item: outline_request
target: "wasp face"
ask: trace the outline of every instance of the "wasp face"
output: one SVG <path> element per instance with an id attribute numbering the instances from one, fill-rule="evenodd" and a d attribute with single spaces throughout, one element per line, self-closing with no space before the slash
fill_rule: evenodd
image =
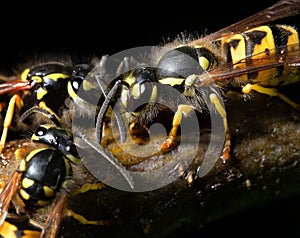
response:
<path id="1" fill-rule="evenodd" d="M 156 69 L 151 67 L 142 67 L 134 70 L 127 76 L 125 78 L 122 82 L 121 97 L 121 101 L 123 105 L 127 110 L 129 112 L 136 112 L 140 111 L 148 104 L 155 101 L 157 97 L 157 86 L 153 83 L 157 82 L 156 73 Z"/>

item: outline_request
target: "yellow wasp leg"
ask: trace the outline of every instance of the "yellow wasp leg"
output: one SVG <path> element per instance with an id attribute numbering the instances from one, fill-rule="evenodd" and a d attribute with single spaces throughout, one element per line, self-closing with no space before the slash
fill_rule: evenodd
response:
<path id="1" fill-rule="evenodd" d="M 82 193 L 84 193 L 91 190 L 99 190 L 104 188 L 105 186 L 105 184 L 101 183 L 87 183 L 85 184 L 81 187 L 82 188 L 77 189 L 72 192 L 72 195 L 76 195 Z"/>
<path id="2" fill-rule="evenodd" d="M 11 124 L 14 112 L 15 106 L 16 105 L 19 110 L 22 108 L 23 104 L 23 102 L 19 95 L 16 94 L 10 99 L 5 117 L 3 125 L 3 130 L 0 142 L 0 153 L 2 153 L 2 151 L 5 146 L 7 136 L 8 132 L 8 129 Z"/>
<path id="3" fill-rule="evenodd" d="M 69 216 L 70 216 L 77 220 L 82 224 L 87 225 L 108 225 L 112 224 L 112 221 L 110 220 L 88 220 L 83 216 L 74 212 L 73 210 L 69 209 L 66 210 L 66 215 Z"/>
<path id="4" fill-rule="evenodd" d="M 77 213 L 70 209 L 65 209 L 65 215 L 70 216 L 77 220 L 82 224 L 87 225 L 109 225 L 113 222 L 112 221 L 108 220 L 88 220 L 83 216 Z M 80 188 L 72 192 L 71 196 L 77 195 L 78 194 L 87 192 L 91 190 L 99 190 L 104 188 L 105 186 L 105 184 L 101 183 L 94 183 L 92 184 L 89 183 L 85 184 Z"/>
<path id="5" fill-rule="evenodd" d="M 221 157 L 220 157 L 223 161 L 225 164 L 226 160 L 228 160 L 230 153 L 231 141 L 230 132 L 228 124 L 226 111 L 225 109 L 220 102 L 216 94 L 212 93 L 209 97 L 210 97 L 210 101 L 212 102 L 215 107 L 215 108 L 219 114 L 223 119 L 223 123 L 225 131 L 225 141 Z"/>
<path id="6" fill-rule="evenodd" d="M 280 93 L 278 93 L 277 89 L 273 88 L 267 88 L 257 84 L 248 84 L 242 88 L 242 92 L 246 94 L 249 93 L 250 93 L 251 90 L 254 90 L 260 93 L 265 94 L 271 96 L 276 96 L 280 98 L 287 103 L 297 110 L 300 110 L 300 105 L 294 102 L 284 95 Z"/>
<path id="7" fill-rule="evenodd" d="M 173 118 L 171 131 L 170 132 L 167 138 L 163 143 L 161 146 L 161 151 L 164 153 L 168 151 L 174 147 L 176 143 L 175 144 L 175 140 L 177 135 L 178 126 L 179 128 L 182 118 L 182 116 L 183 114 L 188 115 L 194 108 L 190 105 L 186 105 L 180 104 L 182 105 L 178 105 L 178 108 Z"/>

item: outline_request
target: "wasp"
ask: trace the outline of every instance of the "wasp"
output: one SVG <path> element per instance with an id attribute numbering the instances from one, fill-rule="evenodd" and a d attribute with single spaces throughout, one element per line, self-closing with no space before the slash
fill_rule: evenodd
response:
<path id="1" fill-rule="evenodd" d="M 33 102 L 47 102 L 47 106 L 43 106 L 35 104 L 23 113 L 20 117 L 20 121 L 25 121 L 29 119 L 33 116 L 41 118 L 41 121 L 47 121 L 52 124 L 41 124 L 39 120 L 35 120 L 31 123 L 36 127 L 32 136 L 30 147 L 23 149 L 17 149 L 14 155 L 19 164 L 16 170 L 6 177 L 10 178 L 0 182 L 4 184 L 3 189 L 0 195 L 1 234 L 6 236 L 14 231 L 19 232 L 21 231 L 6 220 L 8 212 L 11 208 L 11 203 L 13 203 L 15 209 L 15 213 L 36 216 L 40 212 L 36 212 L 46 206 L 51 206 L 48 217 L 41 226 L 41 237 L 54 237 L 58 231 L 63 209 L 70 192 L 81 185 L 84 186 L 84 191 L 102 188 L 104 185 L 94 178 L 82 164 L 77 149 L 81 146 L 75 145 L 71 128 L 73 118 L 67 119 L 60 117 L 66 113 L 70 116 L 71 107 L 65 108 L 64 100 L 71 99 L 77 102 L 79 101 L 88 114 L 89 111 L 87 106 L 92 107 L 89 98 L 92 94 L 92 87 L 86 82 L 82 81 L 92 65 L 77 65 L 71 70 L 62 64 L 57 62 L 48 62 L 23 71 L 29 84 L 36 85 L 38 81 L 42 84 L 36 86 L 36 89 L 30 87 L 28 92 L 24 91 L 24 84 L 21 92 L 24 93 L 22 98 L 18 95 L 14 97 L 21 100 L 26 103 L 29 98 L 33 98 Z M 114 158 L 99 145 L 84 138 L 83 132 L 78 132 L 76 136 L 84 140 L 97 155 L 99 158 L 99 153 L 107 158 L 115 164 Z M 54 94 L 60 94 L 60 91 L 65 92 L 59 102 L 51 100 Z M 86 223 L 87 221 L 79 215 L 72 211 L 68 211 L 77 219 L 81 222 Z M 83 84 L 87 94 L 80 94 L 80 99 L 77 90 Z M 87 177 L 97 183 L 89 185 L 85 183 Z M 8 89 L 14 92 L 13 87 L 6 83 L 6 94 Z M 78 117 L 83 117 L 87 114 L 81 110 Z M 15 103 L 10 100 L 9 107 Z M 93 224 L 98 224 L 98 221 L 93 221 Z M 37 231 L 32 231 L 32 236 Z M 43 96 L 38 96 L 40 92 Z M 45 98 L 46 95 L 52 97 Z M 76 113 L 80 109 L 76 108 Z M 50 82 L 54 85 L 49 86 Z"/>
<path id="2" fill-rule="evenodd" d="M 60 227 L 61 218 L 65 213 L 70 215 L 82 223 L 95 224 L 106 224 L 110 221 L 88 221 L 82 216 L 69 209 L 65 209 L 65 205 L 69 197 L 75 194 L 93 190 L 104 189 L 105 185 L 92 176 L 84 167 L 79 156 L 73 139 L 73 135 L 69 130 L 50 124 L 44 124 L 37 127 L 33 133 L 31 138 L 31 142 L 28 147 L 24 146 L 18 149 L 14 153 L 17 161 L 20 161 L 18 167 L 12 173 L 10 179 L 6 182 L 2 181 L 4 184 L 0 197 L 0 217 L 1 219 L 0 232 L 4 237 L 8 237 L 12 234 L 24 233 L 31 237 L 56 237 Z M 35 230 L 29 230 L 28 226 L 21 229 L 15 223 L 22 223 L 19 221 L 26 218 L 27 222 L 32 222 L 31 226 L 36 225 Z M 12 217 L 18 217 L 14 224 L 10 223 Z M 44 214 L 45 208 L 48 213 Z"/>
<path id="3" fill-rule="evenodd" d="M 78 64 L 74 65 L 68 62 L 50 61 L 36 64 L 27 68 L 20 73 L 6 79 L 6 81 L 1 84 L 0 95 L 8 95 L 13 94 L 9 100 L 3 124 L 3 128 L 0 146 L 0 151 L 4 148 L 8 132 L 14 117 L 18 120 L 15 113 L 15 107 L 19 108 L 20 114 L 30 108 L 35 108 L 31 111 L 39 110 L 38 107 L 46 109 L 49 113 L 45 113 L 50 117 L 50 120 L 56 120 L 56 124 L 59 124 L 62 113 L 66 111 L 67 106 L 66 99 L 71 98 L 75 101 L 77 96 L 77 90 L 83 82 L 86 75 L 93 67 L 94 63 L 82 64 Z M 87 97 L 82 101 L 86 102 L 92 94 L 93 89 L 91 85 L 85 85 L 85 89 L 90 92 L 85 94 Z M 20 127 L 18 124 L 14 127 Z M 42 110 L 43 113 L 46 110 Z"/>
<path id="4" fill-rule="evenodd" d="M 67 187 L 68 182 L 72 177 L 72 170 L 69 160 L 58 150 L 44 144 L 39 144 L 35 143 L 34 147 L 26 149 L 18 149 L 15 153 L 16 159 L 21 161 L 18 167 L 13 173 L 7 182 L 0 196 L 1 212 L 1 227 L 2 235 L 6 236 L 7 234 L 4 229 L 7 215 L 11 210 L 11 205 L 12 203 L 15 209 L 15 214 L 27 215 L 31 215 L 39 209 L 45 207 L 49 204 L 53 205 L 52 215 L 48 215 L 50 220 L 43 222 L 49 223 L 48 226 L 55 226 L 59 225 L 59 221 L 61 214 L 60 206 L 61 207 L 66 196 L 66 192 L 62 193 L 58 197 L 58 192 Z M 49 232 L 55 232 L 51 227 Z M 57 198 L 61 195 L 61 199 Z M 50 224 L 53 220 L 53 225 Z"/>
<path id="5" fill-rule="evenodd" d="M 286 95 L 280 92 L 280 88 L 284 85 L 293 84 L 300 81 L 299 68 L 300 63 L 299 34 L 296 27 L 288 25 L 275 23 L 276 20 L 300 14 L 300 0 L 281 0 L 272 6 L 238 22 L 209 35 L 200 38 L 184 37 L 155 48 L 149 55 L 150 60 L 146 60 L 130 68 L 117 79 L 122 81 L 119 91 L 110 103 L 114 104 L 118 103 L 124 112 L 124 121 L 128 122 L 130 135 L 137 144 L 147 143 L 150 134 L 149 127 L 158 121 L 168 125 L 168 136 L 160 145 L 159 151 L 164 154 L 173 150 L 179 144 L 180 127 L 184 117 L 188 118 L 194 112 L 203 117 L 209 111 L 214 113 L 221 119 L 224 130 L 224 141 L 220 156 L 224 163 L 229 160 L 231 148 L 231 136 L 225 102 L 229 100 L 228 92 L 234 91 L 241 95 L 246 100 L 250 100 L 253 92 L 272 97 L 278 97 L 296 110 L 300 110 L 300 106 Z M 97 140 L 101 143 L 101 123 L 97 123 Z M 173 95 L 167 87 L 175 88 L 179 94 Z M 172 109 L 170 113 L 165 114 L 168 108 Z M 100 115 L 97 122 L 103 122 Z"/>

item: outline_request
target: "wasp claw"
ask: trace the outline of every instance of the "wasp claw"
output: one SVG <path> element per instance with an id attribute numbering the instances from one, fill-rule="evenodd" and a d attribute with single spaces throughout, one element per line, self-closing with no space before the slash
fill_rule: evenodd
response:
<path id="1" fill-rule="evenodd" d="M 172 149 L 177 145 L 177 143 L 174 136 L 169 136 L 163 143 L 160 148 L 160 151 L 163 153 L 169 152 Z"/>
<path id="2" fill-rule="evenodd" d="M 222 153 L 220 157 L 223 161 L 223 163 L 226 163 L 228 160 L 230 156 L 230 152 L 231 142 L 230 140 L 226 140 L 224 146 L 223 151 L 222 149 Z"/>

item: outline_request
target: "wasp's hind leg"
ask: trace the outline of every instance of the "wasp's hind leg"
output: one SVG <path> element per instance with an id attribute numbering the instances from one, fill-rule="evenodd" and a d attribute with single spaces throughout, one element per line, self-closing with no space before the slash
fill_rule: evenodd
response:
<path id="1" fill-rule="evenodd" d="M 294 102 L 284 95 L 278 92 L 277 89 L 273 88 L 267 88 L 257 84 L 248 84 L 242 88 L 242 92 L 246 94 L 250 93 L 252 89 L 253 90 L 259 92 L 259 93 L 268 95 L 274 97 L 272 96 L 276 96 L 278 97 L 291 106 L 297 110 L 300 111 L 300 105 Z"/>
<path id="2" fill-rule="evenodd" d="M 231 139 L 230 132 L 227 119 L 227 115 L 226 111 L 224 107 L 221 103 L 217 95 L 218 94 L 212 93 L 209 96 L 210 101 L 214 106 L 219 115 L 221 116 L 223 120 L 223 124 L 225 131 L 225 140 L 222 152 L 220 157 L 223 161 L 224 163 L 229 159 L 230 155 L 231 143 Z"/>

